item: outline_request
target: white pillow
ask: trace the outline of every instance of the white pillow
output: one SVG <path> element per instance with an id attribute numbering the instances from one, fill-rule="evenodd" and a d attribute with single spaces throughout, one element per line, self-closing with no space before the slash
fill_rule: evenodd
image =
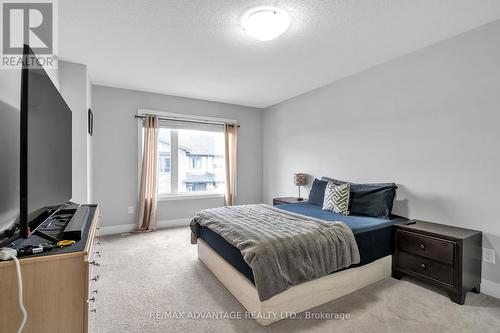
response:
<path id="1" fill-rule="evenodd" d="M 322 209 L 332 211 L 344 215 L 349 215 L 348 206 L 349 208 L 350 189 L 350 185 L 349 183 L 338 185 L 332 182 L 328 182 L 325 191 L 324 200 Z"/>

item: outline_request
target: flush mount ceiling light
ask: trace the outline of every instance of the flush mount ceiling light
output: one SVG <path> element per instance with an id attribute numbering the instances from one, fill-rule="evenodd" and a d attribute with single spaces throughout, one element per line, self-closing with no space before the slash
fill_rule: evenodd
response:
<path id="1" fill-rule="evenodd" d="M 258 7 L 249 11 L 243 16 L 241 21 L 243 29 L 252 37 L 261 41 L 267 41 L 275 39 L 284 33 L 288 28 L 290 24 L 290 18 L 286 12 L 277 8 L 271 7 Z"/>

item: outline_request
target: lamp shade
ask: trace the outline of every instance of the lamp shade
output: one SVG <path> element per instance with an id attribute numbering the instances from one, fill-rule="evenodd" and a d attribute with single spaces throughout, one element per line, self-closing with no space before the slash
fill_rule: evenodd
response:
<path id="1" fill-rule="evenodd" d="M 305 186 L 306 184 L 306 174 L 302 173 L 295 173 L 294 176 L 294 184 L 297 186 Z"/>

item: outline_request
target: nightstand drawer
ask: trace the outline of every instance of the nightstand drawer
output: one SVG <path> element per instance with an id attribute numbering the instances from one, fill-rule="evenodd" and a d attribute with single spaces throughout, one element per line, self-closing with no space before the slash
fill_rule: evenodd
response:
<path id="1" fill-rule="evenodd" d="M 397 233 L 397 245 L 400 251 L 403 251 L 421 256 L 435 260 L 452 265 L 454 262 L 454 250 L 455 244 L 452 242 L 431 237 L 420 234 L 398 230 Z"/>
<path id="2" fill-rule="evenodd" d="M 453 266 L 421 257 L 409 253 L 403 252 L 399 252 L 398 264 L 399 268 L 404 269 L 429 277 L 448 284 L 450 285 L 454 285 L 454 270 Z"/>

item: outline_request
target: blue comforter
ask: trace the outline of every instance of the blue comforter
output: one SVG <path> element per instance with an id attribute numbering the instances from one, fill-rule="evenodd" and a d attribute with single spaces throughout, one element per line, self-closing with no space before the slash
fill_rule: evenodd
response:
<path id="1" fill-rule="evenodd" d="M 329 211 L 322 210 L 320 206 L 304 202 L 303 203 L 287 204 L 279 205 L 275 207 L 288 211 L 328 221 L 341 221 L 345 223 L 350 227 L 354 234 L 369 231 L 391 225 L 401 221 L 397 219 L 385 219 L 374 217 L 355 215 L 350 215 L 346 216 Z"/>

